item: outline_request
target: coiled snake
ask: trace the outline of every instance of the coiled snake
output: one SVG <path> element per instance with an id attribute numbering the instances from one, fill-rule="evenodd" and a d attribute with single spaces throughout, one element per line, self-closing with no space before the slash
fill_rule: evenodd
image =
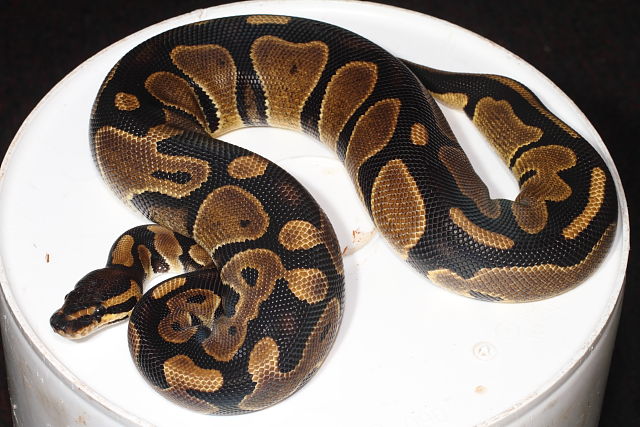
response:
<path id="1" fill-rule="evenodd" d="M 256 15 L 224 18 L 180 27 L 151 38 L 125 55 L 108 74 L 95 101 L 90 130 L 92 152 L 99 171 L 115 193 L 155 223 L 126 231 L 114 244 L 106 267 L 87 274 L 66 297 L 64 306 L 51 317 L 51 325 L 60 335 L 77 338 L 130 315 L 128 342 L 135 364 L 155 389 L 181 404 L 206 413 L 233 414 L 262 409 L 283 399 L 301 387 L 320 366 L 335 339 L 343 312 L 343 267 L 337 238 L 323 211 L 297 181 L 269 160 L 216 139 L 220 135 L 245 126 L 275 126 L 307 132 L 334 150 L 343 161 L 373 221 L 400 255 L 429 280 L 464 296 L 492 301 L 523 302 L 550 297 L 571 289 L 588 276 L 602 258 L 614 233 L 617 210 L 614 182 L 603 160 L 585 140 L 550 112 L 530 90 L 513 80 L 501 76 L 448 73 L 400 60 L 360 36 L 325 23 L 283 16 Z M 466 112 L 515 175 L 522 189 L 515 201 L 491 199 L 487 188 L 476 175 L 432 97 Z M 153 274 L 171 271 L 183 272 L 142 294 L 142 286 Z"/>

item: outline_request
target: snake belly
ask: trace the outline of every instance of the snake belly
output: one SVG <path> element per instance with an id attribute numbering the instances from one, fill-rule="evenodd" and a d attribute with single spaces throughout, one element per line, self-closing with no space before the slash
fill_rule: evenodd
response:
<path id="1" fill-rule="evenodd" d="M 139 370 L 158 391 L 184 405 L 206 413 L 233 414 L 262 409 L 284 399 L 302 386 L 321 365 L 334 341 L 342 317 L 344 288 L 343 269 L 338 241 L 322 209 L 296 180 L 265 158 L 215 138 L 244 126 L 273 126 L 308 133 L 332 149 L 344 163 L 373 221 L 399 255 L 428 279 L 458 294 L 489 301 L 522 302 L 547 298 L 569 290 L 586 278 L 604 256 L 615 231 L 617 204 L 613 180 L 602 158 L 583 138 L 552 114 L 528 88 L 502 76 L 447 73 L 398 59 L 362 37 L 329 24 L 286 16 L 256 15 L 224 18 L 183 26 L 151 38 L 127 53 L 109 73 L 95 102 L 91 123 L 92 153 L 102 176 L 119 197 L 162 227 L 123 235 L 113 247 L 110 266 L 143 272 L 121 286 L 135 305 L 129 327 L 130 351 Z M 433 98 L 466 112 L 514 174 L 522 189 L 515 201 L 492 199 L 485 184 L 478 178 Z M 159 285 L 140 298 L 134 290 L 151 274 L 172 264 L 190 264 L 186 272 Z"/>

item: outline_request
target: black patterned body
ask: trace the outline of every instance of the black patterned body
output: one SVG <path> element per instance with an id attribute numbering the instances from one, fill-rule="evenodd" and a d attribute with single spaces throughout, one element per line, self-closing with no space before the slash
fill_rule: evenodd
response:
<path id="1" fill-rule="evenodd" d="M 106 78 L 95 104 L 91 124 L 92 151 L 100 172 L 116 194 L 153 221 L 184 237 L 214 262 L 163 283 L 146 294 L 131 315 L 129 345 L 138 368 L 156 388 L 178 401 L 200 411 L 228 414 L 261 409 L 283 399 L 303 385 L 322 363 L 337 333 L 343 306 L 343 269 L 338 241 L 323 211 L 297 181 L 267 159 L 216 139 L 222 134 L 246 126 L 276 126 L 308 133 L 333 149 L 345 165 L 375 224 L 401 256 L 433 282 L 463 295 L 493 301 L 531 301 L 556 295 L 574 287 L 596 267 L 614 234 L 617 206 L 613 180 L 603 160 L 585 140 L 550 113 L 526 87 L 501 76 L 453 74 L 405 63 L 360 36 L 328 24 L 297 18 L 264 15 L 231 17 L 184 26 L 149 39 L 124 56 Z M 473 170 L 432 97 L 466 111 L 518 179 L 522 190 L 516 201 L 494 200 Z M 132 258 L 147 256 L 133 245 Z"/>

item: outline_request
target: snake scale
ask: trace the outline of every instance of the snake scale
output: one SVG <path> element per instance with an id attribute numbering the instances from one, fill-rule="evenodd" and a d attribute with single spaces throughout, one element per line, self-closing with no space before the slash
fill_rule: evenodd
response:
<path id="1" fill-rule="evenodd" d="M 64 306 L 51 317 L 52 328 L 65 337 L 78 338 L 130 315 L 128 337 L 131 354 L 138 369 L 156 390 L 182 405 L 204 413 L 235 414 L 258 410 L 279 402 L 303 386 L 323 362 L 337 334 L 343 311 L 344 274 L 339 243 L 322 209 L 296 180 L 266 158 L 216 139 L 223 134 L 246 126 L 272 126 L 302 131 L 329 146 L 344 163 L 372 220 L 397 253 L 429 280 L 458 294 L 488 301 L 515 302 L 535 301 L 562 293 L 582 282 L 602 260 L 616 228 L 617 202 L 613 179 L 602 158 L 582 137 L 551 113 L 529 89 L 514 80 L 496 75 L 477 75 L 443 72 L 401 60 L 362 37 L 329 24 L 287 16 L 257 15 L 216 19 L 176 28 L 147 40 L 126 54 L 111 70 L 101 86 L 91 116 L 90 137 L 93 156 L 102 177 L 121 199 L 154 222 L 123 233 L 114 244 L 106 267 L 87 274 L 65 298 Z M 492 199 L 454 137 L 434 99 L 464 111 L 492 145 L 519 182 L 521 190 L 515 201 Z M 156 273 L 181 272 L 143 294 L 141 285 Z"/>

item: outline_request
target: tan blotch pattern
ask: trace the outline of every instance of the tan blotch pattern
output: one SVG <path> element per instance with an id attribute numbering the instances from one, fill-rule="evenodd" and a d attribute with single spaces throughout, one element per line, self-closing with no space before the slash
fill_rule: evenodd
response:
<path id="1" fill-rule="evenodd" d="M 152 255 L 150 250 L 146 246 L 142 245 L 138 245 L 137 250 L 139 259 L 140 259 L 146 278 L 153 274 L 151 263 L 151 259 Z"/>
<path id="2" fill-rule="evenodd" d="M 129 235 L 123 235 L 117 242 L 114 249 L 111 254 L 112 256 L 111 263 L 113 264 L 122 265 L 127 267 L 131 267 L 134 263 L 134 258 L 132 252 L 134 242 L 134 238 Z"/>
<path id="3" fill-rule="evenodd" d="M 488 296 L 501 298 L 506 302 L 524 302 L 538 300 L 556 295 L 567 291 L 587 278 L 605 255 L 608 248 L 616 225 L 611 225 L 591 251 L 581 262 L 573 266 L 563 267 L 552 264 L 547 264 L 529 267 L 482 268 L 472 277 L 468 279 L 463 278 L 453 271 L 446 269 L 435 270 L 427 273 L 427 277 L 434 282 L 457 293 L 469 296 L 469 292 L 479 292 Z"/>
<path id="4" fill-rule="evenodd" d="M 284 277 L 285 269 L 279 257 L 273 252 L 266 249 L 252 249 L 237 254 L 225 264 L 220 273 L 221 280 L 239 294 L 239 298 L 232 316 L 222 316 L 216 319 L 216 327 L 212 329 L 212 334 L 202 344 L 204 350 L 211 356 L 220 361 L 230 361 L 245 341 L 248 323 L 258 315 L 260 304 L 270 296 L 276 284 L 277 280 Z M 247 283 L 241 272 L 249 267 L 257 271 L 257 279 L 255 284 Z"/>
<path id="5" fill-rule="evenodd" d="M 447 106 L 451 108 L 460 110 L 465 108 L 468 102 L 468 96 L 463 93 L 441 93 L 429 92 L 433 97 Z"/>
<path id="6" fill-rule="evenodd" d="M 411 128 L 410 138 L 412 143 L 416 145 L 426 145 L 429 139 L 428 136 L 428 132 L 425 126 L 421 123 L 414 123 Z"/>
<path id="7" fill-rule="evenodd" d="M 260 113 L 258 109 L 258 101 L 257 96 L 254 90 L 251 85 L 245 83 L 242 91 L 244 102 L 245 109 L 245 113 L 247 117 L 251 123 L 256 124 L 260 122 L 261 118 Z"/>
<path id="8" fill-rule="evenodd" d="M 173 291 L 178 289 L 182 287 L 186 282 L 186 277 L 176 277 L 167 280 L 154 287 L 151 293 L 151 295 L 154 299 L 158 299 L 162 298 Z"/>
<path id="9" fill-rule="evenodd" d="M 115 107 L 119 110 L 124 111 L 131 111 L 136 109 L 140 107 L 140 103 L 138 99 L 135 95 L 122 92 L 118 92 L 115 96 L 114 103 Z"/>
<path id="10" fill-rule="evenodd" d="M 81 317 L 86 316 L 91 316 L 96 310 L 96 306 L 89 306 L 91 307 L 84 308 L 75 312 L 65 315 L 65 319 L 69 321 L 75 320 Z"/>
<path id="11" fill-rule="evenodd" d="M 418 242 L 426 230 L 426 209 L 423 198 L 417 185 L 406 166 L 399 158 L 389 162 L 381 169 L 374 182 L 371 195 L 371 212 L 376 225 L 395 247 L 405 259 L 410 251 Z"/>
<path id="12" fill-rule="evenodd" d="M 197 317 L 204 325 L 213 325 L 214 314 L 221 301 L 220 297 L 211 291 L 203 289 L 189 289 L 175 295 L 166 301 L 169 312 L 166 316 L 162 318 L 158 326 L 158 333 L 165 341 L 178 344 L 188 341 L 198 329 L 198 325 L 193 325 L 192 320 L 193 316 Z M 199 297 L 203 298 L 203 302 L 189 302 L 193 297 Z M 165 288 L 170 292 L 171 285 Z"/>
<path id="13" fill-rule="evenodd" d="M 211 265 L 213 261 L 209 253 L 200 246 L 196 244 L 190 247 L 188 252 L 190 257 L 197 263 L 202 266 L 206 266 Z"/>
<path id="14" fill-rule="evenodd" d="M 183 252 L 181 247 L 177 239 L 172 231 L 162 226 L 155 225 L 151 225 L 146 228 L 154 234 L 154 245 L 159 254 L 162 256 L 169 266 L 170 271 L 174 271 L 178 272 L 182 271 L 182 264 L 179 258 Z"/>
<path id="15" fill-rule="evenodd" d="M 285 273 L 285 279 L 287 280 L 289 289 L 301 300 L 313 304 L 322 301 L 325 297 L 329 287 L 327 278 L 321 270 L 313 268 L 308 270 L 303 268 L 290 270 Z"/>
<path id="16" fill-rule="evenodd" d="M 508 237 L 498 233 L 490 231 L 478 226 L 468 219 L 461 209 L 457 208 L 450 208 L 449 215 L 453 222 L 472 238 L 472 239 L 481 244 L 498 249 L 510 249 L 515 244 L 513 240 Z"/>
<path id="17" fill-rule="evenodd" d="M 279 182 L 275 182 L 275 189 L 278 198 L 288 205 L 293 207 L 297 207 L 306 200 L 306 193 L 300 187 L 296 186 L 289 182 L 283 180 Z"/>
<path id="18" fill-rule="evenodd" d="M 328 47 L 324 42 L 314 41 L 306 43 L 293 43 L 274 36 L 267 35 L 256 39 L 251 48 L 250 54 L 254 67 L 260 78 L 266 95 L 267 112 L 269 124 L 273 126 L 301 130 L 300 117 L 304 104 L 315 87 L 327 62 L 328 56 Z"/>
<path id="19" fill-rule="evenodd" d="M 185 208 L 179 208 L 167 206 L 156 205 L 152 205 L 147 209 L 149 210 L 148 217 L 153 221 L 179 233 L 186 236 L 190 235 L 187 225 L 188 210 Z"/>
<path id="20" fill-rule="evenodd" d="M 486 76 L 498 81 L 514 90 L 539 112 L 553 122 L 570 136 L 574 138 L 578 138 L 581 136 L 557 117 L 545 108 L 527 88 L 518 82 L 507 77 L 496 75 L 488 75 Z"/>
<path id="21" fill-rule="evenodd" d="M 604 200 L 606 180 L 606 174 L 601 168 L 597 167 L 593 169 L 592 168 L 588 201 L 584 209 L 568 226 L 564 228 L 562 233 L 565 238 L 570 239 L 574 239 L 583 231 L 587 228 L 600 209 Z"/>
<path id="22" fill-rule="evenodd" d="M 202 128 L 208 133 L 212 133 L 205 117 L 201 106 L 194 90 L 186 80 L 172 73 L 163 71 L 151 74 L 145 82 L 145 87 L 149 93 L 165 105 L 176 108 L 186 113 L 195 118 Z M 175 114 L 169 118 L 174 122 L 183 120 L 178 120 Z"/>
<path id="23" fill-rule="evenodd" d="M 237 179 L 245 179 L 257 177 L 263 175 L 267 168 L 269 163 L 269 161 L 257 155 L 247 155 L 245 156 L 237 157 L 229 163 L 227 171 L 230 176 Z"/>
<path id="24" fill-rule="evenodd" d="M 291 220 L 282 227 L 278 236 L 279 243 L 288 250 L 310 249 L 318 245 L 323 243 L 321 231 L 309 222 L 301 220 Z"/>
<path id="25" fill-rule="evenodd" d="M 373 105 L 358 119 L 350 139 L 345 156 L 345 165 L 349 173 L 357 184 L 358 171 L 360 167 L 365 161 L 373 156 L 384 148 L 392 137 L 395 131 L 401 104 L 399 99 L 390 98 L 379 101 Z"/>
<path id="26" fill-rule="evenodd" d="M 485 184 L 475 172 L 472 166 L 463 150 L 457 147 L 443 146 L 438 153 L 439 159 L 446 167 L 453 177 L 462 194 L 471 199 L 477 206 L 481 213 L 490 218 L 497 218 L 500 214 L 500 204 L 495 200 L 491 199 L 489 191 Z"/>
<path id="27" fill-rule="evenodd" d="M 285 224 L 280 231 L 278 238 L 279 243 L 288 250 L 305 250 L 310 249 L 320 244 L 324 244 L 328 251 L 338 274 L 343 274 L 343 266 L 341 252 L 337 239 L 333 233 L 330 222 L 324 213 L 321 214 L 321 228 L 319 229 L 309 222 L 301 220 L 292 220 Z"/>
<path id="28" fill-rule="evenodd" d="M 228 185 L 213 190 L 203 202 L 198 212 L 193 229 L 193 235 L 196 241 L 205 249 L 210 252 L 222 245 L 234 242 L 243 242 L 256 239 L 262 236 L 267 230 L 269 222 L 269 217 L 258 199 L 246 190 L 236 186 Z"/>
<path id="29" fill-rule="evenodd" d="M 331 149 L 335 150 L 339 135 L 347 122 L 355 112 L 370 95 L 374 89 L 377 79 L 377 66 L 372 62 L 355 61 L 347 64 L 338 69 L 331 79 L 327 86 L 321 107 L 320 119 L 318 123 L 319 137 L 322 142 L 328 145 Z"/>
<path id="30" fill-rule="evenodd" d="M 241 117 L 237 109 L 236 94 L 237 72 L 235 62 L 227 49 L 218 45 L 210 44 L 208 45 L 186 46 L 177 46 L 171 52 L 171 58 L 178 68 L 190 77 L 196 84 L 202 88 L 209 98 L 217 106 L 217 116 L 219 120 L 219 125 L 212 136 L 217 136 L 243 126 Z"/>
<path id="31" fill-rule="evenodd" d="M 536 171 L 535 175 L 526 180 L 521 186 L 521 191 L 512 205 L 512 211 L 520 227 L 525 231 L 532 234 L 540 232 L 547 224 L 548 214 L 546 201 L 561 201 L 567 199 L 572 193 L 571 187 L 558 176 L 558 172 L 573 167 L 576 162 L 575 153 L 570 149 L 557 145 L 553 145 L 535 148 L 524 153 L 517 160 L 513 168 L 514 173 L 520 177 L 528 171 Z"/>
<path id="32" fill-rule="evenodd" d="M 208 130 L 208 125 L 204 126 L 200 123 L 199 123 L 190 116 L 185 114 L 180 114 L 179 112 L 169 109 L 165 108 L 163 111 L 165 118 L 165 124 L 168 126 L 177 128 L 185 131 L 189 131 L 195 133 L 203 134 L 207 134 Z"/>
<path id="33" fill-rule="evenodd" d="M 267 15 L 254 15 L 247 17 L 247 23 L 252 25 L 275 24 L 284 25 L 290 22 L 291 18 L 287 16 Z"/>
<path id="34" fill-rule="evenodd" d="M 310 336 L 306 344 L 300 361 L 293 370 L 286 372 L 281 372 L 278 365 L 280 351 L 275 341 L 271 337 L 266 337 L 256 343 L 250 354 L 248 370 L 253 380 L 256 384 L 254 391 L 242 400 L 238 407 L 247 410 L 255 410 L 263 408 L 286 398 L 298 389 L 306 377 L 307 378 L 320 367 L 335 337 L 340 317 L 340 306 L 337 300 L 333 299 L 329 303 Z"/>
<path id="35" fill-rule="evenodd" d="M 97 132 L 94 139 L 97 162 L 102 175 L 113 187 L 116 193 L 126 200 L 130 200 L 134 195 L 146 192 L 157 192 L 177 198 L 187 196 L 205 182 L 209 174 L 209 164 L 205 161 L 189 157 L 173 156 L 158 152 L 157 146 L 158 142 L 180 134 L 181 131 L 161 125 L 151 128 L 145 136 L 138 136 L 110 126 L 101 127 Z M 152 176 L 157 171 L 168 173 L 188 172 L 192 178 L 187 182 L 182 184 Z"/>
<path id="36" fill-rule="evenodd" d="M 221 388 L 224 382 L 221 372 L 215 369 L 207 369 L 201 368 L 194 363 L 192 359 L 185 355 L 177 355 L 164 362 L 163 367 L 163 373 L 170 388 L 159 390 L 167 395 L 169 398 L 187 402 L 194 409 L 206 413 L 215 413 L 220 409 L 210 403 L 193 396 L 189 391 L 194 390 L 198 390 L 204 392 L 213 392 Z"/>
<path id="37" fill-rule="evenodd" d="M 102 302 L 102 305 L 107 308 L 121 304 L 127 301 L 132 298 L 139 300 L 142 295 L 141 287 L 135 280 L 130 280 L 130 288 L 125 292 L 108 299 Z M 107 316 L 103 316 L 102 323 L 108 323 Z M 119 317 L 117 318 L 127 317 L 120 314 L 113 315 Z"/>
<path id="38" fill-rule="evenodd" d="M 489 97 L 485 97 L 478 101 L 474 113 L 473 122 L 484 134 L 506 164 L 509 164 L 516 151 L 521 147 L 537 141 L 542 137 L 543 131 L 539 128 L 527 125 L 520 120 L 515 114 L 511 106 L 508 102 L 503 100 L 497 101 Z"/>

